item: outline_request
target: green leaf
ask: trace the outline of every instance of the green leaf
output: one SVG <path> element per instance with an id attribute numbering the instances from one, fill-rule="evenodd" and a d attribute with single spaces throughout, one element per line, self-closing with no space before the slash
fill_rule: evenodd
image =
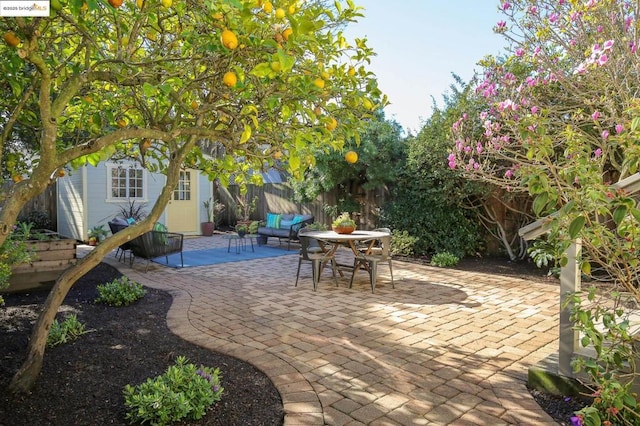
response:
<path id="1" fill-rule="evenodd" d="M 546 206 L 548 202 L 548 194 L 546 193 L 542 193 L 535 197 L 533 204 L 533 209 L 535 216 L 539 216 Z"/>
<path id="2" fill-rule="evenodd" d="M 251 136 L 252 132 L 252 130 L 250 126 L 246 124 L 245 124 L 243 133 L 242 134 L 240 140 L 240 144 L 243 144 L 247 142 Z"/>
<path id="3" fill-rule="evenodd" d="M 577 217 L 573 220 L 569 226 L 569 236 L 574 240 L 583 228 L 585 224 L 586 220 L 584 216 L 583 217 L 582 215 Z"/>
<path id="4" fill-rule="evenodd" d="M 146 82 L 143 85 L 142 89 L 145 96 L 150 97 L 154 96 L 157 92 L 157 91 L 156 87 Z"/>
<path id="5" fill-rule="evenodd" d="M 640 222 L 640 209 L 634 208 L 633 207 L 630 211 L 630 212 L 636 221 Z"/>
<path id="6" fill-rule="evenodd" d="M 628 212 L 628 210 L 627 206 L 623 205 L 622 205 L 615 209 L 615 210 L 613 214 L 613 219 L 617 226 L 618 225 L 619 225 L 626 216 Z"/>
<path id="7" fill-rule="evenodd" d="M 634 117 L 631 123 L 631 129 L 632 131 L 636 131 L 640 126 L 640 117 Z"/>
<path id="8" fill-rule="evenodd" d="M 263 78 L 268 76 L 273 72 L 271 68 L 270 63 L 265 62 L 257 65 L 250 71 L 250 74 L 260 78 Z"/>

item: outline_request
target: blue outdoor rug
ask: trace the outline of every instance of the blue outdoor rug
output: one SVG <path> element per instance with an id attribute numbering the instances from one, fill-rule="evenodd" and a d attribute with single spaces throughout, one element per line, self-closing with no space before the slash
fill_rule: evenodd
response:
<path id="1" fill-rule="evenodd" d="M 254 253 L 249 245 L 245 250 L 241 250 L 236 254 L 235 246 L 232 241 L 230 252 L 227 252 L 227 247 L 192 251 L 183 251 L 184 267 L 190 267 L 212 265 L 223 263 L 243 261 L 272 257 L 298 254 L 298 250 L 292 250 L 288 251 L 285 249 L 275 248 L 267 246 L 260 246 L 254 245 Z M 168 264 L 164 256 L 151 260 L 156 263 L 174 268 L 180 268 L 180 254 L 176 253 L 168 257 Z"/>

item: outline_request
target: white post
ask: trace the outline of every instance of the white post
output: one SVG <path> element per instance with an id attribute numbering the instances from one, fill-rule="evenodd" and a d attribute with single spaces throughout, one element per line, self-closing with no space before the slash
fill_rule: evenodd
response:
<path id="1" fill-rule="evenodd" d="M 568 305 L 564 310 L 562 306 L 567 294 L 580 291 L 581 287 L 581 269 L 579 264 L 581 249 L 581 239 L 576 239 L 574 243 L 568 248 L 567 253 L 568 260 L 567 265 L 561 268 L 560 285 L 560 313 L 559 336 L 559 358 L 558 371 L 560 375 L 568 377 L 573 377 L 573 371 L 571 365 L 571 361 L 574 354 L 579 348 L 579 337 L 578 332 L 574 330 L 572 321 L 570 319 L 570 314 L 572 306 Z"/>

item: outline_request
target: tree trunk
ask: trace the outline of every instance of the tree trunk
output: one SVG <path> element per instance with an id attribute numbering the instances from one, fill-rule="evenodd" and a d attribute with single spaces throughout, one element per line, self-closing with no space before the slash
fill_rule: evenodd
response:
<path id="1" fill-rule="evenodd" d="M 73 284 L 101 261 L 110 252 L 128 239 L 139 235 L 152 229 L 153 225 L 166 206 L 173 191 L 177 184 L 180 168 L 186 154 L 195 144 L 195 137 L 188 142 L 184 144 L 172 158 L 167 169 L 167 181 L 148 216 L 141 222 L 115 234 L 108 238 L 94 249 L 91 253 L 82 259 L 75 265 L 66 270 L 57 280 L 45 302 L 43 309 L 34 325 L 27 350 L 27 356 L 25 361 L 12 379 L 8 389 L 12 393 L 25 393 L 30 391 L 35 384 L 42 367 L 48 333 L 57 312 Z"/>

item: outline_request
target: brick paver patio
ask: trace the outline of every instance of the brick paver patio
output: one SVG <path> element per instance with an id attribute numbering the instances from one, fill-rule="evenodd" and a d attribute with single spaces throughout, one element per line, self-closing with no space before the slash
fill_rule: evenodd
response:
<path id="1" fill-rule="evenodd" d="M 366 272 L 359 272 L 352 289 L 348 289 L 349 273 L 339 280 L 339 287 L 335 287 L 329 271 L 325 270 L 317 292 L 312 291 L 310 265 L 303 264 L 299 286 L 294 288 L 298 250 L 292 250 L 291 255 L 176 270 L 153 264 L 145 274 L 142 260 L 131 268 L 110 257 L 108 261 L 123 273 L 147 286 L 167 290 L 175 297 L 166 321 L 170 329 L 186 340 L 248 361 L 266 373 L 281 393 L 286 414 L 284 425 L 534 425 L 555 424 L 529 394 L 525 386 L 528 367 L 557 351 L 558 289 L 553 285 L 528 282 L 509 277 L 457 271 L 394 261 L 395 290 L 391 288 L 387 267 L 381 266 L 375 294 L 371 293 Z M 218 236 L 185 239 L 185 250 L 219 247 L 227 243 Z M 344 249 L 339 256 L 350 256 Z"/>

